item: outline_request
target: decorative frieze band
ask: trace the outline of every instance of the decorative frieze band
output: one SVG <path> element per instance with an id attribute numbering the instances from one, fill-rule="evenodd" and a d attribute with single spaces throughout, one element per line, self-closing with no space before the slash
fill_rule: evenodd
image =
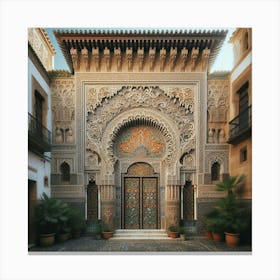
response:
<path id="1" fill-rule="evenodd" d="M 85 48 L 79 49 L 73 47 L 69 50 L 75 71 L 89 72 L 101 72 L 124 71 L 122 72 L 137 71 L 164 72 L 169 72 L 178 69 L 178 71 L 207 71 L 210 57 L 210 48 L 201 49 L 193 47 L 190 52 L 186 47 L 179 50 L 179 48 L 175 46 L 170 48 L 163 47 L 159 49 L 152 46 L 144 50 L 144 48 L 140 46 L 136 48 L 128 46 L 123 49 L 115 47 L 111 50 L 109 47 L 101 48 L 97 46 L 90 49 Z"/>

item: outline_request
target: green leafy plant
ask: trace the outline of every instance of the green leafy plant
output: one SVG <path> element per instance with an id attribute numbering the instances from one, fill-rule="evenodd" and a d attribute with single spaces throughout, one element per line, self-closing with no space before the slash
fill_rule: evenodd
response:
<path id="1" fill-rule="evenodd" d="M 74 209 L 70 208 L 72 209 L 69 209 L 69 225 L 71 229 L 72 232 L 76 232 L 85 230 L 86 226 L 84 218 L 82 216 L 78 210 Z"/>
<path id="2" fill-rule="evenodd" d="M 216 209 L 213 210 L 207 214 L 206 221 L 206 227 L 209 232 L 216 233 L 223 233 L 224 229 L 224 225 L 220 212 Z"/>
<path id="3" fill-rule="evenodd" d="M 228 177 L 222 182 L 217 185 L 217 191 L 227 191 L 227 196 L 219 200 L 216 208 L 218 209 L 220 218 L 223 224 L 225 232 L 236 233 L 240 233 L 246 226 L 248 218 L 246 217 L 246 213 L 245 208 L 242 204 L 237 201 L 237 196 L 241 195 L 243 191 L 243 185 L 245 178 L 244 174 L 240 176 Z"/>
<path id="4" fill-rule="evenodd" d="M 187 232 L 187 228 L 185 227 L 179 227 L 178 230 L 179 234 L 185 234 L 186 236 Z"/>
<path id="5" fill-rule="evenodd" d="M 244 181 L 246 177 L 245 175 L 241 175 L 239 176 L 228 176 L 221 182 L 217 184 L 217 190 L 220 191 L 226 191 L 228 195 L 241 196 L 244 191 Z"/>
<path id="6" fill-rule="evenodd" d="M 61 224 L 65 223 L 68 219 L 68 216 L 66 215 L 68 207 L 66 203 L 64 203 L 61 201 L 56 199 L 50 198 L 44 193 L 43 192 L 40 202 L 36 205 L 35 212 L 35 222 L 39 233 L 43 234 L 56 233 L 58 230 Z"/>
<path id="7" fill-rule="evenodd" d="M 178 227 L 177 227 L 174 225 L 170 225 L 168 229 L 170 232 L 178 232 Z"/>

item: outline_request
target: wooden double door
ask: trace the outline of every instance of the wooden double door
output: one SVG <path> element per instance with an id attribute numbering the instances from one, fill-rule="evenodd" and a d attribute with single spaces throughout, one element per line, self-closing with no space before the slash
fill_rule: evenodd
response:
<path id="1" fill-rule="evenodd" d="M 148 175 L 139 173 L 141 174 L 137 174 L 129 175 L 123 177 L 123 227 L 126 229 L 157 229 L 159 226 L 159 200 L 158 181 L 158 177 L 155 173 L 154 175 L 150 174 Z"/>

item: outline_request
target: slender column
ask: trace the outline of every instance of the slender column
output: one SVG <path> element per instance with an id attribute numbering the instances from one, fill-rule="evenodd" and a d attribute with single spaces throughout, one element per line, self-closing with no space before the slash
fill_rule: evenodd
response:
<path id="1" fill-rule="evenodd" d="M 166 195 L 166 224 L 167 230 L 169 226 L 172 225 L 178 226 L 179 225 L 180 213 L 180 185 L 169 185 L 167 186 Z"/>
<path id="2" fill-rule="evenodd" d="M 98 220 L 102 219 L 101 218 L 101 195 L 100 186 L 98 186 Z"/>
<path id="3" fill-rule="evenodd" d="M 87 192 L 87 186 L 85 186 L 85 220 L 87 220 L 87 195 L 88 197 Z"/>
<path id="4" fill-rule="evenodd" d="M 185 219 L 184 218 L 184 213 L 183 215 L 184 211 L 184 203 L 183 205 L 184 197 L 184 186 L 182 186 L 184 185 L 180 186 L 181 196 L 180 195 L 181 210 L 181 220 Z"/>
<path id="5" fill-rule="evenodd" d="M 194 220 L 197 220 L 197 185 L 194 185 Z"/>

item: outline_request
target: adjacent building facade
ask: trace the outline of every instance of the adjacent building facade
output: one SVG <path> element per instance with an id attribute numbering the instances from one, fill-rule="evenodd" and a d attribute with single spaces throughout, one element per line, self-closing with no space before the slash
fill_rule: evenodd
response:
<path id="1" fill-rule="evenodd" d="M 233 45 L 234 49 L 234 67 L 230 75 L 230 82 L 231 86 L 230 93 L 230 116 L 229 131 L 230 155 L 230 175 L 246 174 L 245 194 L 242 197 L 250 200 L 252 197 L 252 29 L 248 28 L 239 28 L 233 35 L 230 41 Z"/>
<path id="2" fill-rule="evenodd" d="M 28 31 L 28 199 L 29 229 L 28 244 L 30 245 L 35 243 L 34 208 L 37 200 L 40 199 L 42 193 L 51 194 L 50 187 L 51 159 L 51 132 L 52 128 L 51 107 L 51 93 L 50 86 L 51 82 L 47 71 L 53 70 L 53 58 L 55 51 L 44 29 L 40 28 L 30 28 Z"/>

